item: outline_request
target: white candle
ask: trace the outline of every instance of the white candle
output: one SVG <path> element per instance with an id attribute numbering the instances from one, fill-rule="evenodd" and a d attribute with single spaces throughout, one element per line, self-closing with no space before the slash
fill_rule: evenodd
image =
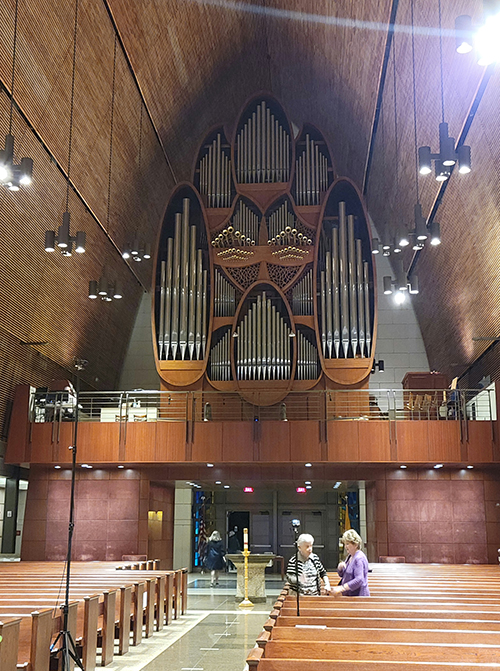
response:
<path id="1" fill-rule="evenodd" d="M 246 528 L 245 527 L 243 531 L 244 545 L 244 550 L 248 550 L 248 529 Z"/>

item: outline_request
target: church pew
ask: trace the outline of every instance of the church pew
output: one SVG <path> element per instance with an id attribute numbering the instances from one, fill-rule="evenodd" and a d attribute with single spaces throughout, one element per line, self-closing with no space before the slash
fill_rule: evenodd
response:
<path id="1" fill-rule="evenodd" d="M 89 572 L 89 564 L 78 566 L 72 572 L 70 597 L 81 599 L 81 610 L 78 614 L 79 635 L 76 640 L 82 655 L 86 660 L 86 670 L 95 667 L 97 640 L 93 651 L 91 641 L 96 638 L 102 648 L 103 664 L 109 664 L 112 659 L 115 634 L 118 639 L 119 651 L 122 655 L 128 650 L 130 626 L 132 622 L 133 642 L 138 644 L 142 637 L 142 626 L 145 625 L 145 636 L 152 635 L 155 625 L 158 630 L 172 620 L 172 605 L 176 601 L 179 611 L 187 605 L 186 598 L 182 604 L 182 592 L 175 593 L 172 572 L 163 572 L 159 576 L 156 568 L 151 576 L 144 572 L 147 598 L 144 605 L 141 594 L 137 601 L 137 607 L 132 602 L 132 588 L 122 585 L 129 572 L 110 571 L 110 563 L 93 563 Z M 40 624 L 36 616 L 32 618 L 33 611 L 39 614 L 42 605 L 51 606 L 55 602 L 60 601 L 61 563 L 47 566 L 34 563 L 29 567 L 24 566 L 19 571 L 19 564 L 7 571 L 0 569 L 0 618 L 10 610 L 21 611 L 22 618 L 20 629 L 24 631 L 19 647 L 18 662 L 27 663 L 31 655 L 32 629 L 23 622 L 29 618 Z M 120 594 L 120 614 L 115 618 L 116 603 L 108 612 L 113 614 L 107 624 L 103 615 L 104 597 L 99 601 L 97 619 L 100 625 L 96 632 L 94 603 L 90 601 L 85 612 L 85 597 L 96 583 L 100 585 L 121 583 Z M 185 577 L 184 583 L 187 587 L 187 569 L 183 570 Z M 124 615 L 129 600 L 128 618 Z M 52 607 L 47 609 L 52 620 Z M 42 663 L 39 669 L 47 670 Z M 99 574 L 100 569 L 104 571 L 105 575 Z M 36 573 L 31 572 L 36 567 Z"/>
<path id="2" fill-rule="evenodd" d="M 500 631 L 500 619 L 494 620 L 474 620 L 473 618 L 458 620 L 448 617 L 427 619 L 423 618 L 407 618 L 403 612 L 399 618 L 375 617 L 356 617 L 356 627 L 387 629 L 408 629 L 415 628 L 432 630 L 436 628 L 468 631 L 469 630 L 479 629 L 483 631 Z M 353 626 L 353 618 L 349 616 L 339 617 L 332 617 L 310 616 L 306 618 L 294 616 L 281 616 L 276 619 L 270 618 L 264 623 L 264 629 L 269 631 L 274 627 L 293 627 L 307 624 L 311 626 L 346 628 Z"/>
<path id="3" fill-rule="evenodd" d="M 20 619 L 16 618 L 8 621 L 0 622 L 0 634 L 1 638 L 0 643 L 0 668 L 3 671 L 17 671 L 17 652 L 19 643 Z"/>

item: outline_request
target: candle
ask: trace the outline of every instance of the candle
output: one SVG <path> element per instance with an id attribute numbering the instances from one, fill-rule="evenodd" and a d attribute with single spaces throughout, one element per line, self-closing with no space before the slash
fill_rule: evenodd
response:
<path id="1" fill-rule="evenodd" d="M 248 551 L 248 529 L 246 528 L 245 527 L 243 531 L 244 545 L 244 550 Z"/>

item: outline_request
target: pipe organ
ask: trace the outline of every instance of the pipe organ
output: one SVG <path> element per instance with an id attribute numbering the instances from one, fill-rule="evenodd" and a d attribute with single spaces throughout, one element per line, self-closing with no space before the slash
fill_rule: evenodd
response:
<path id="1" fill-rule="evenodd" d="M 301 153 L 297 155 L 295 166 L 295 193 L 297 205 L 319 205 L 323 193 L 325 193 L 328 187 L 328 169 L 329 171 L 328 159 L 324 154 L 321 147 L 324 143 L 318 142 L 311 138 L 308 132 L 303 143 L 299 142 L 299 146 L 305 145 Z"/>
<path id="2" fill-rule="evenodd" d="M 210 375 L 210 379 L 216 381 L 227 381 L 232 380 L 230 359 L 231 335 L 230 330 L 228 327 L 224 332 L 223 336 L 219 339 L 217 343 L 212 346 L 210 353 L 209 367 Z"/>
<path id="3" fill-rule="evenodd" d="M 157 368 L 165 388 L 212 388 L 237 392 L 248 401 L 266 405 L 281 402 L 289 392 L 317 388 L 361 388 L 366 385 L 372 367 L 376 332 L 375 283 L 368 217 L 358 189 L 347 179 L 336 176 L 327 143 L 319 131 L 306 124 L 293 140 L 291 125 L 279 103 L 269 95 L 249 101 L 242 112 L 231 142 L 222 126 L 210 133 L 200 147 L 192 183 L 179 184 L 170 197 L 159 238 L 156 266 L 153 317 Z"/>
<path id="4" fill-rule="evenodd" d="M 242 318 L 237 327 L 235 335 L 237 340 L 236 365 L 238 380 L 285 380 L 290 378 L 292 362 L 291 355 L 292 348 L 291 340 L 295 335 L 290 328 L 279 307 L 273 304 L 265 291 L 256 295 L 256 300 L 249 307 L 248 313 Z"/>
<path id="5" fill-rule="evenodd" d="M 290 132 L 281 119 L 272 112 L 268 104 L 264 100 L 255 106 L 254 110 L 250 112 L 237 133 L 236 142 L 237 167 L 236 174 L 238 183 L 265 183 L 288 182 L 290 173 Z"/>
<path id="6" fill-rule="evenodd" d="M 206 145 L 203 157 L 201 158 L 199 166 L 199 181 L 200 193 L 206 196 L 208 207 L 213 208 L 223 207 L 227 208 L 231 206 L 232 186 L 232 172 L 229 148 L 220 132 L 219 132 L 210 144 Z"/>

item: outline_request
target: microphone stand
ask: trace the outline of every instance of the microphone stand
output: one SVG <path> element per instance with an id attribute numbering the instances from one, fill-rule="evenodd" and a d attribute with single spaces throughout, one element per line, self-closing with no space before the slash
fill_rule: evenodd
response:
<path id="1" fill-rule="evenodd" d="M 299 550 L 298 546 L 299 528 L 294 526 L 294 530 L 295 538 L 294 543 L 296 555 L 295 578 L 296 576 L 296 589 L 297 593 L 296 602 L 296 612 L 297 616 L 300 616 L 300 606 L 299 593 L 300 589 L 299 582 Z"/>

